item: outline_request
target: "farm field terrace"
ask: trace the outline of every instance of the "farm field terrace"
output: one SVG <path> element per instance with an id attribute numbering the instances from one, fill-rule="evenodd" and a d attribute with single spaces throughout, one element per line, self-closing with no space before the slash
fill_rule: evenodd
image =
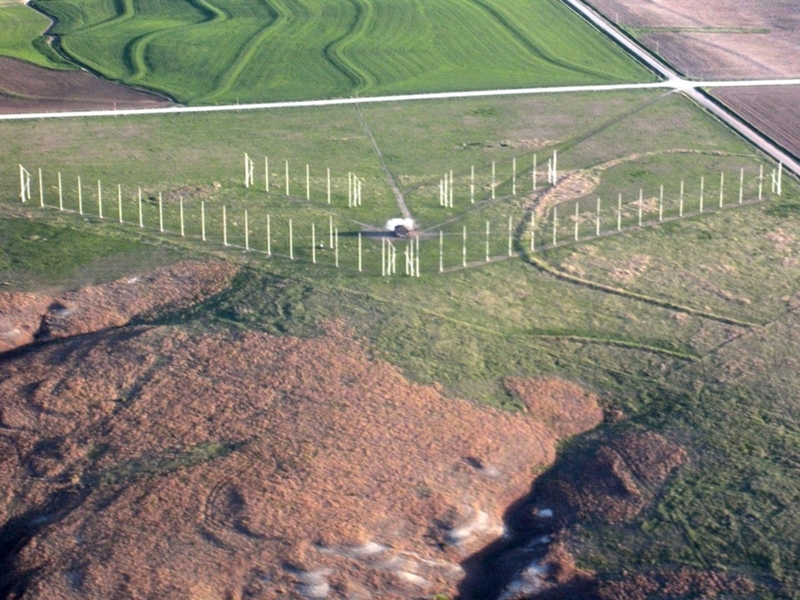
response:
<path id="1" fill-rule="evenodd" d="M 124 265 L 118 255 L 137 241 L 145 250 L 130 263 L 161 263 L 175 256 L 221 256 L 245 267 L 226 290 L 194 308 L 160 315 L 157 322 L 182 327 L 250 329 L 302 336 L 316 336 L 321 322 L 341 322 L 413 381 L 440 384 L 444 393 L 517 411 L 521 402 L 506 386 L 508 376 L 558 375 L 598 392 L 607 410 L 618 417 L 562 446 L 558 462 L 542 481 L 561 479 L 602 445 L 631 433 L 654 432 L 684 449 L 688 460 L 632 516 L 612 523 L 595 514 L 571 523 L 562 537 L 579 562 L 611 584 L 627 576 L 688 571 L 749 578 L 755 587 L 733 597 L 789 598 L 800 585 L 800 523 L 791 505 L 798 492 L 798 379 L 795 369 L 800 222 L 800 187 L 786 176 L 780 198 L 767 185 L 757 203 L 759 169 L 775 167 L 681 95 L 650 92 L 464 100 L 220 114 L 1 123 L 0 133 L 8 142 L 0 159 L 3 278 L 10 290 L 67 284 L 47 258 L 80 248 L 66 268 L 99 278 L 118 276 Z M 380 277 L 381 242 L 364 235 L 364 271 L 357 271 L 355 232 L 373 233 L 399 212 L 384 166 L 420 224 L 421 277 Z M 646 222 L 657 221 L 652 202 L 664 184 L 668 216 L 676 217 L 679 181 L 686 181 L 685 217 L 638 230 L 635 211 L 640 188 L 647 202 Z M 551 230 L 554 207 L 561 214 L 560 245 L 530 252 L 527 220 L 538 205 L 543 233 Z M 364 181 L 363 206 L 348 208 L 346 172 L 353 172 Z M 32 171 L 32 199 L 24 205 L 19 200 L 18 162 Z M 453 170 L 454 207 L 439 207 L 438 182 Z M 558 151 L 560 185 L 547 185 L 544 162 Z M 331 218 L 341 234 L 339 269 L 327 240 Z M 609 203 L 601 210 L 603 236 L 594 238 L 592 212 L 598 195 Z M 255 160 L 253 187 L 244 188 L 243 152 Z M 273 257 L 265 256 L 265 215 L 273 216 Z M 199 202 L 207 208 L 208 242 L 199 241 Z M 311 261 L 311 223 L 326 247 Z M 623 233 L 615 234 L 617 194 L 624 198 Z M 144 228 L 137 227 L 137 187 L 144 188 Z M 294 220 L 295 261 L 288 258 L 287 220 Z M 98 220 L 96 180 L 102 179 L 106 213 Z M 83 179 L 84 216 L 77 215 L 76 176 Z M 38 208 L 37 168 L 43 168 L 45 209 Z M 444 234 L 445 272 L 438 273 L 438 231 Z M 56 172 L 62 172 L 65 212 L 58 211 Z M 227 208 L 229 247 L 222 246 L 221 206 Z M 249 215 L 251 253 L 244 250 L 243 210 Z M 532 191 L 532 154 L 537 154 L 540 169 L 537 192 Z M 188 236 L 179 236 L 179 202 L 184 202 Z M 468 231 L 468 268 L 461 268 L 463 227 Z M 699 182 L 705 177 L 706 211 L 699 215 Z M 124 223 L 118 223 L 117 184 L 122 186 Z M 265 192 L 264 155 L 270 156 L 270 193 Z M 508 217 L 514 223 L 512 257 L 507 254 Z M 720 174 L 725 173 L 725 209 L 719 210 Z M 492 233 L 488 264 L 484 258 L 486 221 Z M 470 168 L 476 171 L 475 203 L 469 200 Z M 326 168 L 333 176 L 331 205 L 326 202 Z M 164 233 L 159 233 L 158 194 L 162 194 Z M 580 242 L 571 242 L 578 205 Z M 290 164 L 290 195 L 285 194 L 285 160 Z M 737 205 L 741 168 L 745 205 Z M 495 164 L 495 199 L 491 187 L 491 163 Z M 306 199 L 305 164 L 312 184 Z M 104 276 L 104 254 L 114 257 Z M 516 191 L 511 164 L 517 159 Z"/>
<path id="2" fill-rule="evenodd" d="M 39 0 L 35 7 L 59 20 L 53 33 L 59 36 L 61 48 L 70 58 L 107 78 L 167 93 L 181 102 L 196 104 L 302 99 L 370 95 L 579 84 L 651 81 L 653 76 L 557 0 L 477 0 L 470 2 L 443 0 L 422 3 L 411 0 L 374 0 L 345 3 L 328 0 L 278 0 L 245 4 L 219 0 L 196 2 L 131 2 Z"/>

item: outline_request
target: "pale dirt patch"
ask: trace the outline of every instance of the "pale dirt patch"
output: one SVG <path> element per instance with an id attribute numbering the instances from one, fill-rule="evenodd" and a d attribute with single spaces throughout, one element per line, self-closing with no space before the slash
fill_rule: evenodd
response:
<path id="1" fill-rule="evenodd" d="M 652 257 L 647 255 L 637 255 L 619 263 L 615 267 L 610 270 L 609 275 L 615 281 L 625 284 L 631 283 L 640 277 L 646 272 L 652 261 Z"/>

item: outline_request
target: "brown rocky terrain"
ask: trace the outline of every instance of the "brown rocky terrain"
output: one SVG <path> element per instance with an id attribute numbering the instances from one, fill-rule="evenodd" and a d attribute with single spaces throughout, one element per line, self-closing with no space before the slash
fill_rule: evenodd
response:
<path id="1" fill-rule="evenodd" d="M 557 439 L 597 425 L 600 415 L 596 397 L 575 385 L 553 380 L 512 380 L 530 402 L 529 413 L 509 414 L 443 396 L 438 387 L 410 384 L 393 366 L 371 357 L 370 350 L 337 324 L 326 324 L 326 334 L 308 339 L 273 336 L 262 332 L 165 325 L 124 325 L 135 316 L 190 304 L 225 286 L 235 269 L 219 264 L 180 264 L 147 274 L 49 298 L 27 295 L 4 297 L 4 326 L 29 332 L 7 347 L 37 338 L 51 341 L 6 352 L 0 365 L 0 595 L 7 597 L 65 598 L 154 597 L 189 598 L 413 598 L 453 592 L 465 575 L 460 563 L 468 555 L 501 535 L 505 508 L 529 488 L 533 471 L 554 461 Z"/>

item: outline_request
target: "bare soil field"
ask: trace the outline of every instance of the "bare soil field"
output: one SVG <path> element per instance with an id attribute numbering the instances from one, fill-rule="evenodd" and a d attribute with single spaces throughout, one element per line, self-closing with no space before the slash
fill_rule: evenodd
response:
<path id="1" fill-rule="evenodd" d="M 103 80 L 83 71 L 59 71 L 42 68 L 23 61 L 0 56 L 0 113 L 49 112 L 98 109 L 148 108 L 169 106 L 171 103 L 167 98 Z"/>
<path id="2" fill-rule="evenodd" d="M 125 325 L 135 316 L 141 316 L 158 310 L 175 309 L 190 305 L 223 289 L 235 274 L 236 268 L 230 263 L 219 261 L 204 262 L 183 262 L 140 275 L 52 296 L 28 293 L 0 292 L 0 353 L 35 341 L 69 337 Z"/>
<path id="3" fill-rule="evenodd" d="M 286 598 L 426 597 L 435 592 L 452 593 L 463 576 L 462 559 L 502 533 L 504 509 L 529 488 L 533 469 L 553 463 L 558 438 L 596 426 L 602 416 L 597 397 L 576 385 L 551 379 L 511 381 L 529 405 L 528 414 L 511 414 L 444 397 L 437 386 L 412 385 L 391 365 L 371 358 L 369 350 L 334 323 L 316 338 L 277 337 L 263 332 L 125 324 L 132 318 L 193 303 L 223 287 L 235 269 L 223 265 L 182 263 L 152 273 L 76 291 L 55 299 L 31 295 L 3 298 L 5 327 L 41 322 L 38 339 L 52 340 L 7 352 L 0 368 L 0 521 L 0 591 L 15 597 L 87 597 Z"/>
<path id="4" fill-rule="evenodd" d="M 50 345 L 4 363 L 2 426 L 5 455 L 3 513 L 8 522 L 42 529 L 13 561 L 17 580 L 3 583 L 20 586 L 21 573 L 36 570 L 23 597 L 112 597 L 124 591 L 132 597 L 300 597 L 351 597 L 364 588 L 385 598 L 408 598 L 431 591 L 451 591 L 464 574 L 458 564 L 464 553 L 502 533 L 501 511 L 530 484 L 530 468 L 553 461 L 557 436 L 530 416 L 504 414 L 441 396 L 435 388 L 410 385 L 391 366 L 370 360 L 363 347 L 337 332 L 309 341 L 251 332 L 192 334 L 170 327 L 118 329 Z"/>
<path id="5" fill-rule="evenodd" d="M 775 87 L 749 88 L 723 88 L 713 90 L 713 96 L 797 157 L 800 156 L 800 88 L 793 86 L 789 87 L 777 86 Z"/>
<path id="6" fill-rule="evenodd" d="M 640 2 L 636 0 L 593 0 L 589 2 L 614 22 L 631 30 L 640 41 L 667 60 L 675 68 L 690 78 L 719 79 L 749 79 L 800 77 L 800 19 L 794 3 L 783 0 L 737 2 L 733 0 L 656 0 L 652 2 Z"/>

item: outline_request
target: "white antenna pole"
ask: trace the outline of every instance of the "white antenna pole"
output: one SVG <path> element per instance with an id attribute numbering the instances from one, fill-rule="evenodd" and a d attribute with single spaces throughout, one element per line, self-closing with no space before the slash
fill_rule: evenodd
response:
<path id="1" fill-rule="evenodd" d="M 659 222 L 663 221 L 663 208 L 664 194 L 664 190 L 663 183 L 660 187 L 659 196 Z"/>
<path id="2" fill-rule="evenodd" d="M 101 219 L 103 218 L 102 205 L 102 194 L 101 183 L 99 179 L 98 181 L 98 187 L 97 185 L 98 191 L 98 210 L 99 218 Z"/>
<path id="3" fill-rule="evenodd" d="M 81 177 L 79 176 L 78 175 L 77 180 L 78 200 L 79 210 L 79 214 L 83 215 L 82 196 L 82 192 Z"/>
<path id="4" fill-rule="evenodd" d="M 250 161 L 247 153 L 244 153 L 245 180 L 245 187 L 249 189 L 250 179 L 250 167 L 249 163 Z"/>
<path id="5" fill-rule="evenodd" d="M 331 204 L 331 182 L 330 173 L 330 169 L 328 166 L 327 171 L 327 204 Z"/>
<path id="6" fill-rule="evenodd" d="M 44 200 L 43 185 L 42 170 L 40 167 L 38 170 L 39 196 L 40 198 L 40 207 L 44 207 Z"/>
<path id="7" fill-rule="evenodd" d="M 316 224 L 312 223 L 312 263 L 316 265 L 316 242 L 315 229 L 315 225 Z"/>
<path id="8" fill-rule="evenodd" d="M 720 198 L 719 206 L 721 210 L 723 208 L 724 188 L 724 172 L 721 172 L 720 179 L 720 193 L 719 200 Z"/>
<path id="9" fill-rule="evenodd" d="M 26 170 L 20 163 L 19 165 L 20 187 L 20 198 L 22 203 L 25 203 L 27 199 L 26 196 L 25 176 Z"/>
<path id="10" fill-rule="evenodd" d="M 352 172 L 348 172 L 348 208 L 352 208 L 353 185 L 352 178 L 353 180 L 353 174 Z"/>
<path id="11" fill-rule="evenodd" d="M 491 193 L 491 197 L 494 201 L 495 197 L 496 177 L 496 166 L 494 161 L 492 161 L 492 170 Z"/>
<path id="12" fill-rule="evenodd" d="M 643 204 L 643 191 L 644 190 L 640 189 L 639 199 L 638 214 L 638 224 L 641 228 L 642 224 Z"/>
<path id="13" fill-rule="evenodd" d="M 439 272 L 443 272 L 443 233 L 441 229 L 439 232 Z"/>
<path id="14" fill-rule="evenodd" d="M 206 240 L 206 229 L 205 214 L 204 201 L 201 201 L 201 238 L 204 243 Z"/>
<path id="15" fill-rule="evenodd" d="M 449 173 L 449 187 L 448 185 L 449 193 L 449 207 L 452 208 L 453 206 L 453 172 L 452 169 Z"/>
<path id="16" fill-rule="evenodd" d="M 138 189 L 138 207 L 139 225 L 140 229 L 144 227 L 143 222 L 142 199 L 142 191 L 140 187 Z"/>
<path id="17" fill-rule="evenodd" d="M 764 164 L 760 165 L 759 177 L 758 196 L 758 200 L 760 201 L 762 200 L 762 196 L 763 180 L 764 179 L 763 172 L 763 165 Z"/>
<path id="18" fill-rule="evenodd" d="M 575 214 L 574 233 L 574 237 L 575 241 L 579 241 L 579 201 L 575 206 Z"/>
<path id="19" fill-rule="evenodd" d="M 558 177 L 557 172 L 558 174 L 557 165 L 557 151 L 554 150 L 553 157 L 553 185 L 557 184 Z"/>
<path id="20" fill-rule="evenodd" d="M 271 257 L 271 225 L 270 214 L 267 214 L 267 255 Z"/>
<path id="21" fill-rule="evenodd" d="M 63 205 L 63 200 L 62 179 L 60 171 L 58 174 L 58 182 L 59 204 L 59 210 L 62 211 L 64 210 Z"/>
<path id="22" fill-rule="evenodd" d="M 552 158 L 553 157 L 549 158 L 547 164 L 548 174 L 547 178 L 548 184 L 552 184 L 553 179 L 552 172 Z"/>
<path id="23" fill-rule="evenodd" d="M 462 267 L 466 267 L 466 252 L 467 234 L 467 230 L 466 226 L 463 226 L 462 233 Z"/>
<path id="24" fill-rule="evenodd" d="M 306 199 L 310 201 L 310 168 L 308 162 L 306 165 Z"/>
<path id="25" fill-rule="evenodd" d="M 684 180 L 681 180 L 680 187 L 679 211 L 679 217 L 683 217 L 684 207 Z"/>
<path id="26" fill-rule="evenodd" d="M 488 220 L 486 222 L 486 236 L 485 259 L 487 263 L 490 259 L 490 224 Z"/>
<path id="27" fill-rule="evenodd" d="M 470 198 L 471 204 L 474 204 L 474 196 L 475 180 L 475 176 L 474 165 L 472 165 L 471 168 L 470 191 Z"/>
<path id="28" fill-rule="evenodd" d="M 405 266 L 405 275 L 408 276 L 411 274 L 410 269 L 410 254 L 408 244 L 404 250 Z"/>
<path id="29" fill-rule="evenodd" d="M 180 226 L 180 233 L 181 237 L 185 237 L 184 216 L 184 209 L 182 196 L 179 196 L 179 204 Z"/>
<path id="30" fill-rule="evenodd" d="M 516 158 L 512 156 L 512 196 L 516 196 Z"/>
<path id="31" fill-rule="evenodd" d="M 290 259 L 294 261 L 293 246 L 293 234 L 292 219 L 289 219 L 289 241 Z"/>
<path id="32" fill-rule="evenodd" d="M 386 277 L 386 240 L 385 238 L 381 238 L 382 244 L 382 259 L 381 263 L 382 269 L 382 277 Z"/>
<path id="33" fill-rule="evenodd" d="M 621 192 L 618 196 L 618 203 L 617 226 L 617 231 L 621 231 L 622 217 L 622 196 Z"/>
<path id="34" fill-rule="evenodd" d="M 245 244 L 245 248 L 248 252 L 250 250 L 249 241 L 249 233 L 248 212 L 246 208 L 244 211 L 244 222 Z"/>
<path id="35" fill-rule="evenodd" d="M 420 263 L 419 265 L 420 260 L 419 255 L 420 255 L 419 251 L 420 239 L 418 235 L 415 239 L 416 239 L 416 244 L 415 261 L 416 259 L 415 267 L 416 277 L 419 278 L 420 276 Z"/>
<path id="36" fill-rule="evenodd" d="M 360 231 L 358 233 L 358 272 L 362 272 L 362 235 Z M 338 235 L 338 231 L 337 229 L 337 233 Z"/>
<path id="37" fill-rule="evenodd" d="M 163 223 L 163 207 L 162 194 L 163 193 L 159 192 L 159 226 L 160 232 L 164 233 L 163 232 L 164 230 Z"/>
<path id="38" fill-rule="evenodd" d="M 557 206 L 554 207 L 553 216 L 553 246 L 557 246 Z"/>
<path id="39" fill-rule="evenodd" d="M 122 185 L 118 184 L 118 208 L 119 222 L 123 224 L 123 214 L 122 199 L 121 186 Z"/>
<path id="40" fill-rule="evenodd" d="M 286 195 L 289 196 L 290 194 L 289 167 L 289 163 L 288 160 L 285 160 L 285 183 Z"/>
<path id="41" fill-rule="evenodd" d="M 222 208 L 223 210 L 223 244 L 224 246 L 228 246 L 227 235 L 227 224 L 226 207 L 224 204 Z"/>
<path id="42" fill-rule="evenodd" d="M 533 157 L 532 180 L 532 188 L 535 192 L 537 188 L 537 176 L 538 178 L 537 169 L 537 156 L 534 152 Z"/>
<path id="43" fill-rule="evenodd" d="M 601 230 L 600 223 L 601 205 L 601 201 L 600 197 L 597 198 L 596 219 L 596 236 L 599 237 L 600 235 L 600 228 Z"/>

